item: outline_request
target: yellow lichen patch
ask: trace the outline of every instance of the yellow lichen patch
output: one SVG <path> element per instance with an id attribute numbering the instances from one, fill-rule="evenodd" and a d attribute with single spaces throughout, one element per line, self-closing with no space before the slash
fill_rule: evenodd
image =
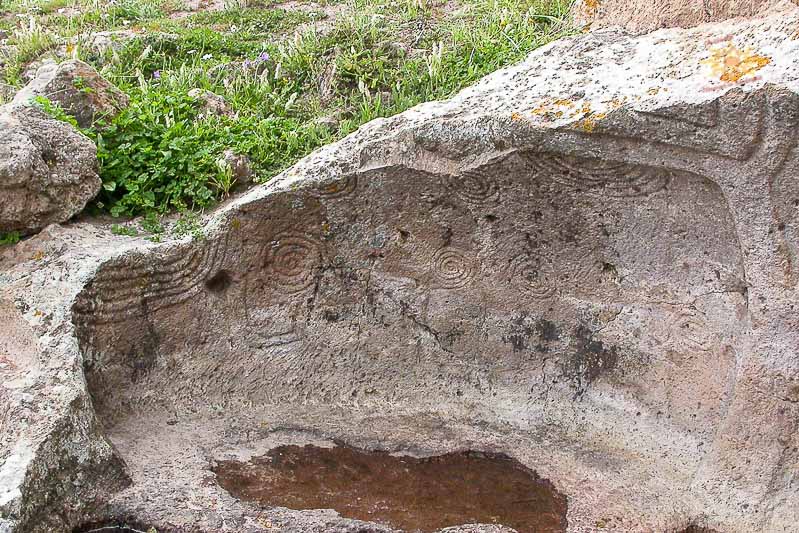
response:
<path id="1" fill-rule="evenodd" d="M 585 0 L 584 3 L 586 10 L 591 14 L 596 13 L 599 7 L 599 1 L 597 0 Z"/>
<path id="2" fill-rule="evenodd" d="M 592 118 L 589 117 L 584 119 L 578 123 L 578 128 L 582 130 L 587 133 L 592 133 L 596 126 L 596 121 Z"/>
<path id="3" fill-rule="evenodd" d="M 39 261 L 45 258 L 45 254 L 43 251 L 39 250 L 40 251 L 36 251 L 31 258 L 35 261 Z"/>
<path id="4" fill-rule="evenodd" d="M 558 119 L 564 116 L 564 109 L 573 109 L 576 103 L 568 99 L 545 99 L 537 104 L 537 106 L 531 111 L 531 115 L 540 115 L 549 120 L 553 120 Z M 574 114 L 579 113 L 578 109 L 569 116 L 574 116 Z"/>
<path id="5" fill-rule="evenodd" d="M 660 92 L 660 88 L 658 87 L 654 87 L 647 90 L 647 92 L 648 94 L 653 96 L 658 94 Z"/>
<path id="6" fill-rule="evenodd" d="M 511 115 L 511 120 L 516 121 L 521 120 L 522 118 L 521 114 L 517 112 L 512 112 Z"/>
<path id="7" fill-rule="evenodd" d="M 772 61 L 769 57 L 756 54 L 751 48 L 741 49 L 737 47 L 731 42 L 727 42 L 725 45 L 711 49 L 711 56 L 707 59 L 703 60 L 702 63 L 710 66 L 713 77 L 718 76 L 720 81 L 731 82 L 737 82 L 746 76 L 756 72 Z"/>

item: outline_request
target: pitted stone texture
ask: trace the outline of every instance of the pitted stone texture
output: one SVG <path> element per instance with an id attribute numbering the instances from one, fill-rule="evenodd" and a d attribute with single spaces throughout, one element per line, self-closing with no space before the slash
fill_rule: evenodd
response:
<path id="1" fill-rule="evenodd" d="M 36 107 L 18 107 L 10 105 L 0 108 L 0 232 L 18 231 L 24 234 L 36 232 L 50 224 L 63 222 L 80 212 L 99 190 L 101 182 L 97 172 L 96 147 L 88 138 L 74 130 L 71 126 L 50 117 Z"/>
<path id="2" fill-rule="evenodd" d="M 204 240 L 143 244 L 107 236 L 81 237 L 70 247 L 74 264 L 42 269 L 34 284 L 11 292 L 22 301 L 45 297 L 60 313 L 52 326 L 76 345 L 49 353 L 59 361 L 77 361 L 70 375 L 84 377 L 98 415 L 128 466 L 133 485 L 90 513 L 92 519 L 115 516 L 191 531 L 214 531 L 224 523 L 238 531 L 353 531 L 362 526 L 321 510 L 258 509 L 234 500 L 210 478 L 210 463 L 231 453 L 263 454 L 283 438 L 339 440 L 358 447 L 435 454 L 462 448 L 507 453 L 549 480 L 568 497 L 569 531 L 676 531 L 696 523 L 723 532 L 789 532 L 799 523 L 799 433 L 798 289 L 799 175 L 799 40 L 791 39 L 799 18 L 795 8 L 761 20 L 661 31 L 637 39 L 613 30 L 588 34 L 547 46 L 513 67 L 495 73 L 448 101 L 424 104 L 395 117 L 374 121 L 347 138 L 316 152 L 282 175 L 225 206 L 209 220 Z M 32 266 L 15 264 L 11 279 L 26 280 Z"/>
<path id="3" fill-rule="evenodd" d="M 688 28 L 710 22 L 718 22 L 737 17 L 749 17 L 765 12 L 778 6 L 787 4 L 792 0 L 664 0 L 654 2 L 650 0 L 579 0 L 572 5 L 572 14 L 576 24 L 597 29 L 618 25 L 634 33 L 647 33 L 658 29 L 676 27 Z"/>
<path id="4" fill-rule="evenodd" d="M 77 229 L 68 233 L 63 227 L 53 225 L 35 236 L 0 252 L 0 320 L 3 326 L 0 336 L 0 530 L 35 532 L 69 531 L 71 526 L 83 520 L 86 510 L 98 505 L 129 482 L 123 460 L 117 455 L 99 427 L 81 369 L 81 357 L 73 335 L 64 325 L 69 323 L 69 309 L 63 305 L 63 298 L 71 299 L 94 267 L 90 250 L 95 245 L 109 245 L 109 240 L 96 241 L 96 232 Z"/>
<path id="5" fill-rule="evenodd" d="M 92 126 L 97 120 L 110 120 L 129 104 L 127 95 L 108 82 L 91 66 L 79 60 L 72 59 L 59 63 L 47 63 L 38 69 L 35 78 L 16 95 L 13 101 L 14 105 L 29 105 L 34 96 L 42 96 L 59 104 L 67 113 L 75 118 L 79 126 L 86 128 Z"/>

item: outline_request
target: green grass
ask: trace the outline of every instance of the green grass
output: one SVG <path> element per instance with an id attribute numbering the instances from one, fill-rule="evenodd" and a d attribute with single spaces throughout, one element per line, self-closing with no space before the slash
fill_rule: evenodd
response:
<path id="1" fill-rule="evenodd" d="M 264 3 L 231 2 L 228 9 L 171 19 L 164 15 L 177 6 L 154 0 L 124 0 L 112 7 L 96 5 L 94 0 L 68 0 L 85 6 L 79 17 L 67 20 L 58 10 L 65 0 L 38 1 L 38 8 L 25 11 L 41 25 L 36 35 L 17 31 L 16 42 L 25 43 L 16 59 L 27 61 L 59 42 L 73 42 L 73 53 L 90 62 L 130 96 L 130 106 L 108 124 L 96 124 L 86 133 L 97 142 L 104 188 L 93 207 L 120 216 L 202 209 L 227 196 L 234 182 L 221 157 L 226 148 L 249 157 L 258 181 L 266 181 L 317 147 L 348 134 L 366 121 L 395 114 L 427 100 L 447 98 L 492 71 L 522 59 L 532 50 L 569 32 L 563 23 L 568 10 L 568 0 L 462 0 L 455 10 L 424 0 L 351 0 L 323 33 L 311 26 L 292 34 L 299 25 L 322 18 L 321 13 L 290 11 Z M 85 46 L 78 36 L 86 32 L 117 27 L 138 27 L 143 33 L 117 50 L 100 55 Z M 187 93 L 196 87 L 222 95 L 235 114 L 231 116 L 202 116 L 199 105 Z M 332 126 L 318 123 L 319 117 L 333 117 Z M 12 67 L 5 78 L 17 83 Z"/>
<path id="2" fill-rule="evenodd" d="M 0 233 L 0 246 L 11 245 L 15 244 L 20 241 L 21 237 L 19 232 L 12 232 L 8 233 Z"/>

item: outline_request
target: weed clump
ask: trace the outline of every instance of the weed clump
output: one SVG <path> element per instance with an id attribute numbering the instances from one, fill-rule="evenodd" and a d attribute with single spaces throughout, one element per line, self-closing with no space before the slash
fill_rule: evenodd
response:
<path id="1" fill-rule="evenodd" d="M 90 62 L 130 97 L 130 105 L 115 117 L 83 131 L 97 143 L 103 189 L 93 207 L 119 217 L 202 209 L 229 195 L 236 182 L 222 156 L 227 149 L 246 156 L 256 180 L 263 183 L 321 145 L 343 137 L 367 121 L 396 114 L 424 101 L 447 98 L 490 72 L 523 58 L 527 53 L 569 31 L 563 23 L 568 10 L 568 0 L 460 0 L 455 8 L 438 0 L 352 0 L 338 6 L 331 20 L 312 8 L 289 10 L 255 2 L 231 2 L 224 9 L 169 18 L 168 13 L 180 7 L 161 0 L 124 0 L 107 5 L 93 0 L 14 0 L 13 7 L 36 22 L 25 38 L 20 27 L 12 43 L 21 44 L 5 73 L 6 82 L 18 85 L 24 62 L 63 41 L 71 55 Z M 134 33 L 118 46 L 98 51 L 88 45 L 87 32 L 123 28 Z M 206 90 L 224 100 L 231 113 L 205 113 L 189 93 L 194 89 Z M 60 11 L 69 6 L 82 8 L 79 15 L 68 16 Z M 57 109 L 41 101 L 40 105 L 63 120 Z"/>

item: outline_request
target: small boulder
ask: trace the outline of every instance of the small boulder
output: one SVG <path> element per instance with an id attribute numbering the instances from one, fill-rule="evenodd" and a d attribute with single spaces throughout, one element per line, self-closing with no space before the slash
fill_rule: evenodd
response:
<path id="1" fill-rule="evenodd" d="M 223 97 L 211 91 L 203 89 L 195 88 L 188 91 L 188 96 L 196 100 L 199 108 L 201 117 L 206 117 L 214 115 L 221 116 L 235 116 L 234 112 L 227 103 Z"/>
<path id="2" fill-rule="evenodd" d="M 36 73 L 35 78 L 18 93 L 12 102 L 16 105 L 28 105 L 34 96 L 43 96 L 57 103 L 69 114 L 75 117 L 80 127 L 89 127 L 100 118 L 112 118 L 128 105 L 128 97 L 104 78 L 91 66 L 79 60 L 72 59 L 59 64 L 48 62 L 42 65 Z"/>
<path id="3" fill-rule="evenodd" d="M 247 189 L 253 182 L 254 174 L 251 167 L 251 163 L 249 157 L 245 154 L 239 154 L 229 148 L 223 152 L 222 158 L 231 170 L 232 174 L 235 178 L 235 183 L 234 190 L 239 191 Z"/>
<path id="4" fill-rule="evenodd" d="M 92 141 L 67 124 L 52 118 L 36 107 L 4 106 L 0 108 L 0 206 L 0 233 L 16 231 L 25 234 L 37 232 L 49 224 L 63 222 L 80 212 L 97 193 L 101 185 L 97 167 L 96 148 Z"/>
<path id="5" fill-rule="evenodd" d="M 123 30 L 102 31 L 89 34 L 86 38 L 86 46 L 88 50 L 102 56 L 107 53 L 120 51 L 129 42 L 139 37 L 138 33 L 128 28 Z"/>

